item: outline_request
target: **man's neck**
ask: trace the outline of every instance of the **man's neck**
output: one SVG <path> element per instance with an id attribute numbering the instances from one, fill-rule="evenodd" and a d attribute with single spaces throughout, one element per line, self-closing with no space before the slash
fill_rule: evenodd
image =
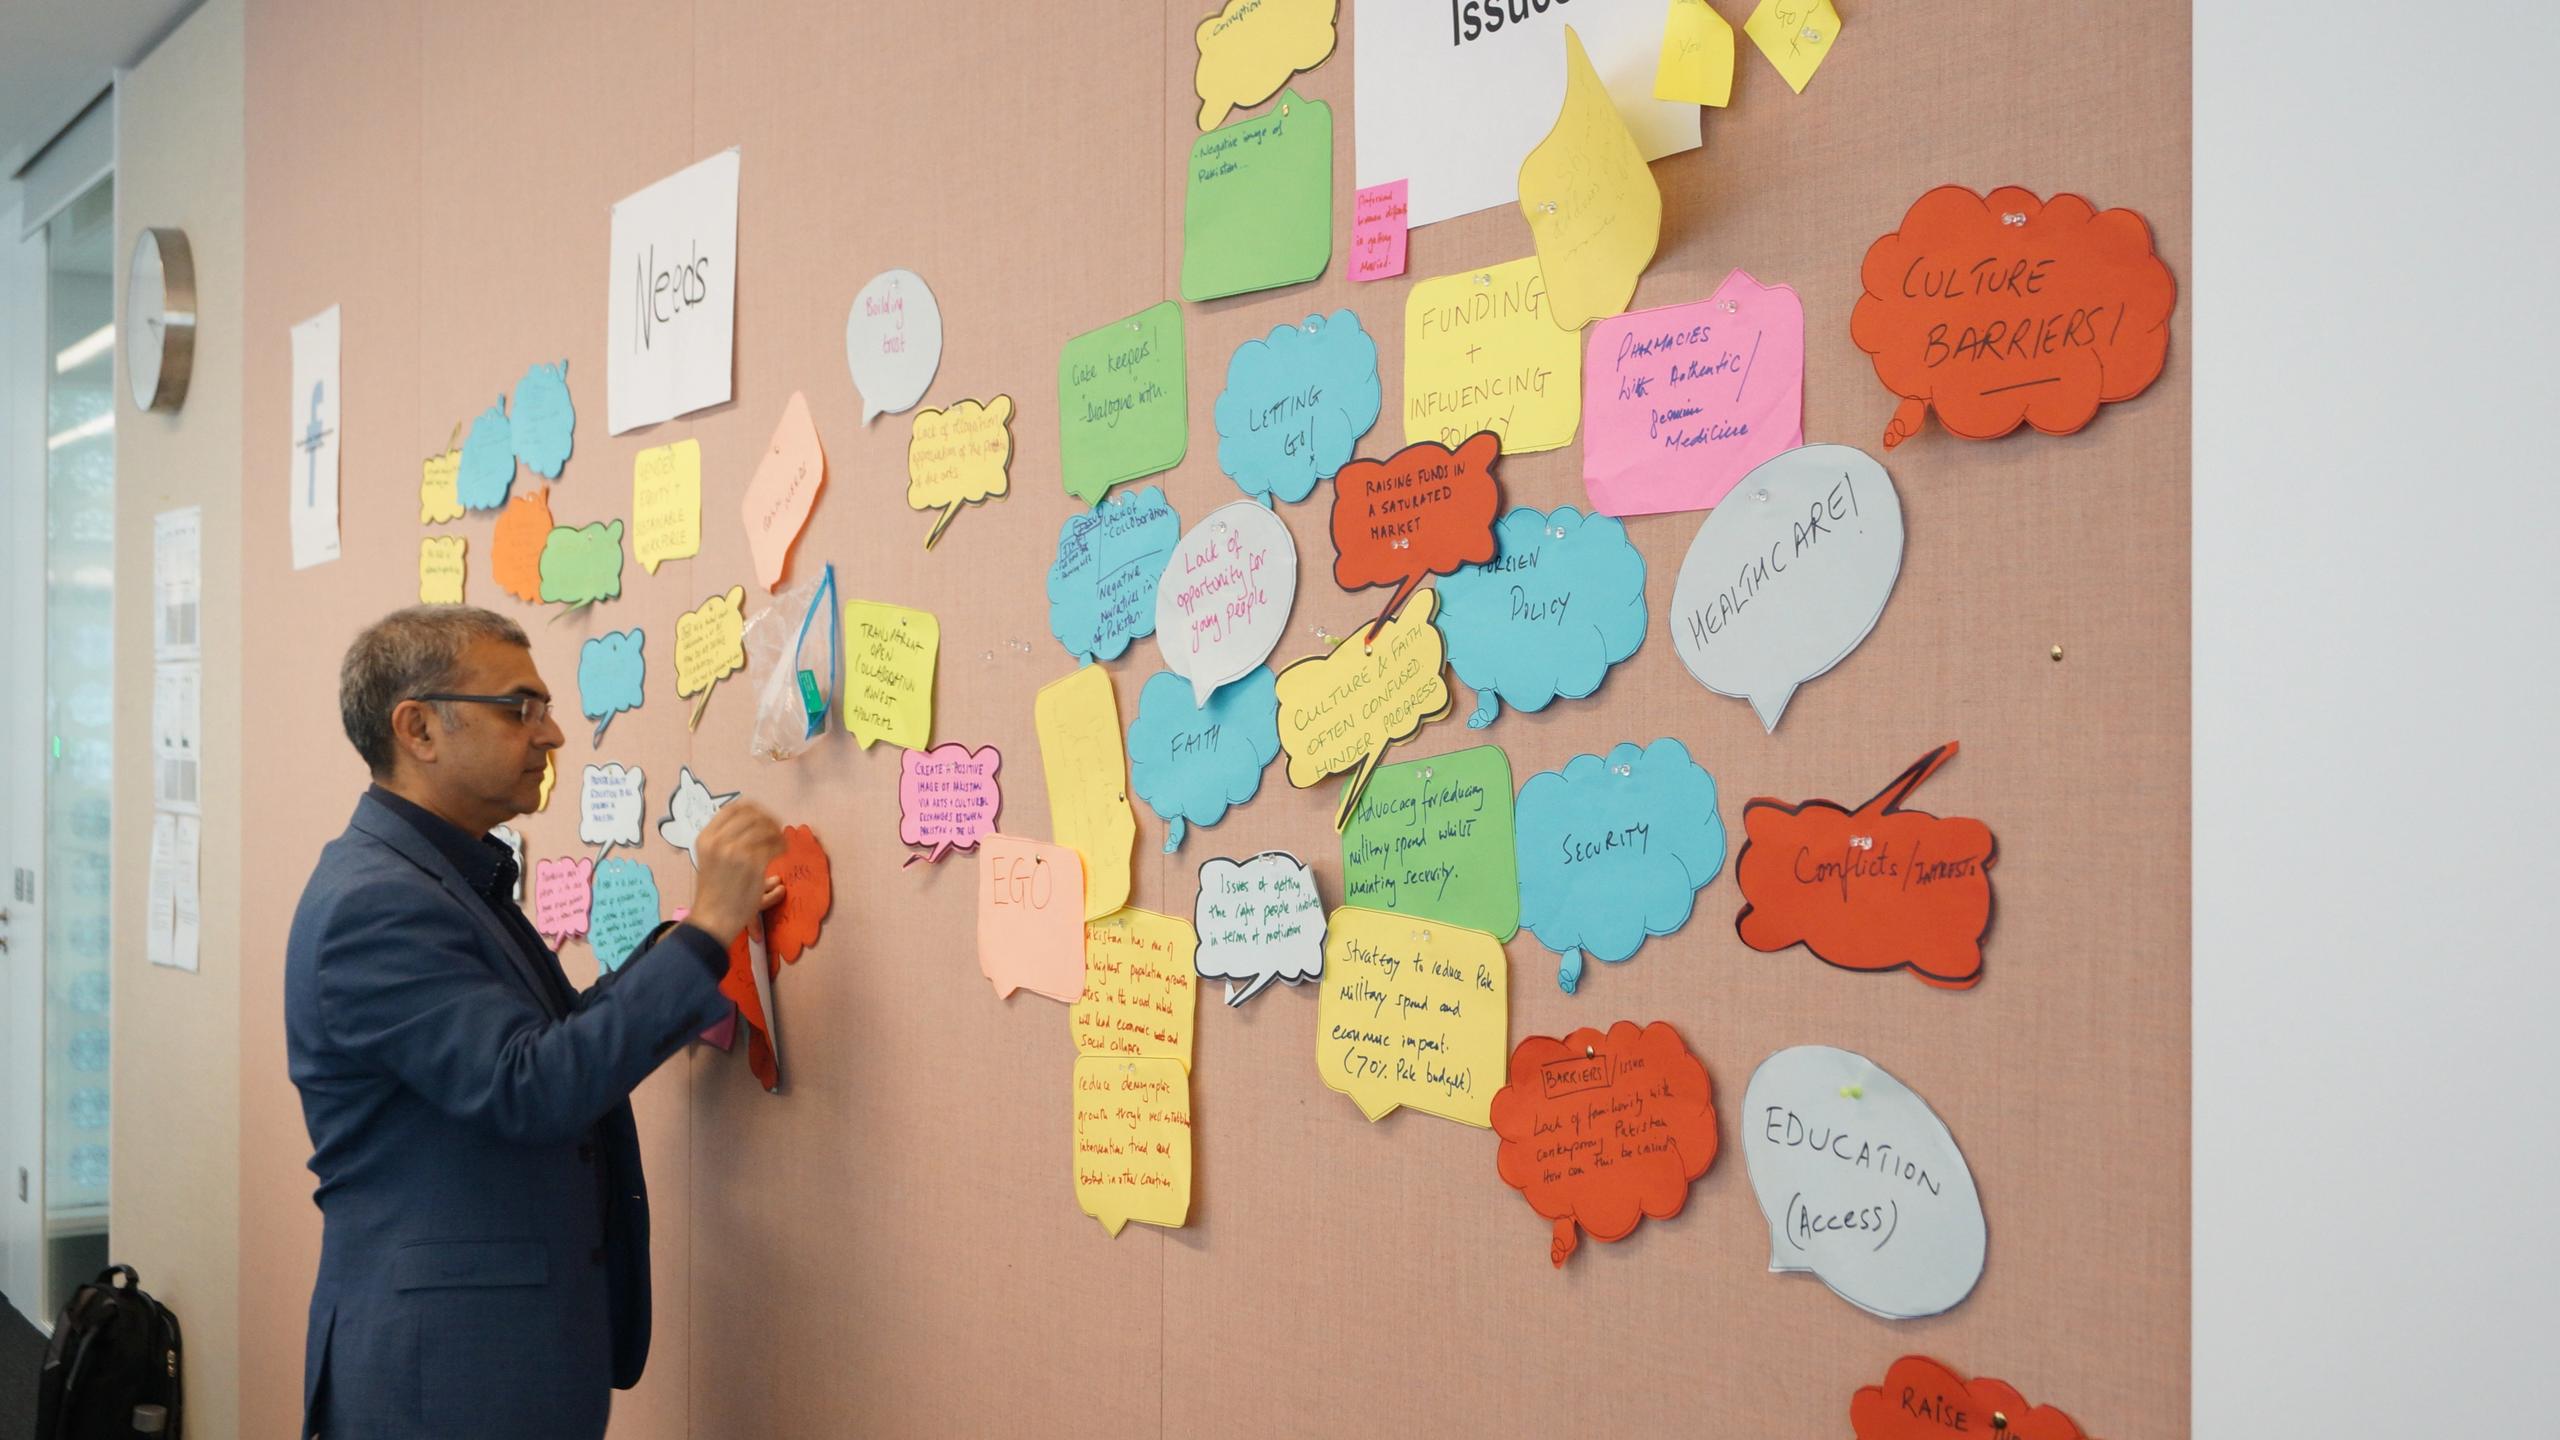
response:
<path id="1" fill-rule="evenodd" d="M 386 790 L 455 825 L 474 837 L 485 836 L 494 824 L 502 823 L 504 817 L 494 821 L 477 814 L 459 811 L 453 803 L 432 793 L 409 776 L 379 777 L 373 782 Z"/>

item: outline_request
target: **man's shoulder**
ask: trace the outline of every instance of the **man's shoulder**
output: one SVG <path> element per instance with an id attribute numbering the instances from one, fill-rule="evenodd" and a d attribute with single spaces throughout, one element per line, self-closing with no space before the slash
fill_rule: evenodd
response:
<path id="1" fill-rule="evenodd" d="M 365 912 L 396 911 L 438 902 L 442 896 L 441 882 L 413 859 L 358 824 L 354 824 L 324 846 L 302 892 L 295 915 L 294 930 L 299 933 L 322 926 L 349 909 Z"/>

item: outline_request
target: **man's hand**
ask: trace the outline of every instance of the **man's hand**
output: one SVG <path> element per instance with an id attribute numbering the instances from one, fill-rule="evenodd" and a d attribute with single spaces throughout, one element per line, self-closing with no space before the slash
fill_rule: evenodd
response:
<path id="1" fill-rule="evenodd" d="M 785 851 L 780 826 L 766 811 L 743 799 L 723 807 L 701 831 L 694 846 L 699 864 L 693 902 L 686 923 L 702 929 L 726 947 L 762 910 L 780 899 L 781 882 L 767 878 L 765 868 Z"/>

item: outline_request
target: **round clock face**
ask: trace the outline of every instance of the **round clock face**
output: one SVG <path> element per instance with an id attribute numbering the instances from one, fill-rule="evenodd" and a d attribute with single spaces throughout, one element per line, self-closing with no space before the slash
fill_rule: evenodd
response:
<path id="1" fill-rule="evenodd" d="M 191 255 L 183 232 L 153 228 L 138 233 L 128 268 L 124 342 L 129 388 L 135 406 L 144 410 L 176 411 L 183 400 L 191 368 L 195 310 Z"/>

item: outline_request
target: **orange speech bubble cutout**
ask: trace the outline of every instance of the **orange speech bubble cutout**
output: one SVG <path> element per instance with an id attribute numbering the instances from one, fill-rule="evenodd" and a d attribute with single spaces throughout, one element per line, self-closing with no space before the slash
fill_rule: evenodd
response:
<path id="1" fill-rule="evenodd" d="M 1496 1164 L 1503 1180 L 1519 1190 L 1537 1214 L 1553 1222 L 1550 1262 L 1560 1269 L 1578 1246 L 1577 1220 L 1602 1242 L 1623 1239 L 1643 1218 L 1668 1219 L 1683 1211 L 1690 1185 L 1710 1168 L 1719 1149 L 1712 1086 L 1704 1067 L 1669 1024 L 1619 1021 L 1606 1032 L 1584 1027 L 1561 1039 L 1533 1035 L 1512 1051 L 1506 1086 L 1493 1097 L 1490 1122 L 1501 1138 Z"/>
<path id="2" fill-rule="evenodd" d="M 2084 1440 L 2083 1432 L 2063 1411 L 2047 1405 L 2030 1406 L 2017 1389 L 1998 1379 L 1978 1378 L 1967 1382 L 1941 1363 L 1923 1356 L 1904 1356 L 1889 1367 L 1884 1385 L 1864 1387 L 1853 1393 L 1849 1414 L 1856 1440 L 1945 1440 L 1957 1434 L 1995 1440 Z"/>
<path id="3" fill-rule="evenodd" d="M 1736 918 L 1737 933 L 1751 948 L 1772 953 L 1802 943 L 1827 963 L 1851 970 L 1884 971 L 1907 967 L 1927 983 L 1944 988 L 1969 988 L 1978 982 L 1993 902 L 1989 873 L 1997 858 L 1996 840 L 1983 821 L 1903 810 L 1900 803 L 1960 748 L 1953 741 L 1923 757 L 1855 812 L 1821 799 L 1794 806 L 1763 797 L 1744 805 L 1745 843 L 1736 862 L 1736 879 L 1747 902 Z"/>
<path id="4" fill-rule="evenodd" d="M 748 1060 L 751 1071 L 768 1094 L 779 1090 L 778 1050 L 773 1040 L 772 1021 L 763 1004 L 763 995 L 768 993 L 777 970 L 769 949 L 764 954 L 764 972 L 760 981 L 755 970 L 755 951 L 749 942 L 749 932 L 743 929 L 728 945 L 728 966 L 718 989 L 736 1007 L 736 1018 L 744 1021 L 747 1030 Z"/>
<path id="5" fill-rule="evenodd" d="M 832 906 L 831 866 L 827 853 L 809 826 L 786 826 L 783 830 L 785 853 L 769 864 L 766 874 L 784 882 L 783 898 L 764 914 L 768 945 L 776 962 L 794 963 L 817 939 Z"/>
<path id="6" fill-rule="evenodd" d="M 1851 337 L 1871 357 L 1880 380 L 1903 399 L 1883 435 L 1888 449 L 1915 435 L 1932 406 L 1948 431 L 1971 439 L 1997 438 L 2025 423 L 2049 434 L 2076 432 L 2094 417 L 2100 404 L 2131 399 L 2158 378 L 2165 360 L 2177 284 L 2155 253 L 2149 226 L 2131 209 L 2096 210 L 2080 196 L 2063 194 L 2045 202 L 2023 189 L 2004 187 L 1984 196 L 1952 184 L 1929 191 L 1911 206 L 1898 230 L 1873 242 L 1862 263 L 1863 294 L 1852 309 Z"/>
<path id="7" fill-rule="evenodd" d="M 1385 460 L 1355 459 L 1338 471 L 1330 525 L 1337 556 L 1333 572 L 1338 584 L 1350 591 L 1379 586 L 1397 587 L 1369 631 L 1371 636 L 1399 611 L 1425 574 L 1448 575 L 1467 563 L 1490 563 L 1497 551 L 1492 529 L 1501 500 L 1492 467 L 1500 454 L 1501 438 L 1490 431 L 1475 434 L 1454 449 L 1428 439 L 1408 446 Z"/>
<path id="8" fill-rule="evenodd" d="M 493 575 L 501 589 L 528 603 L 541 604 L 540 555 L 555 524 L 548 503 L 548 487 L 529 487 L 517 490 L 494 523 L 491 545 Z"/>

